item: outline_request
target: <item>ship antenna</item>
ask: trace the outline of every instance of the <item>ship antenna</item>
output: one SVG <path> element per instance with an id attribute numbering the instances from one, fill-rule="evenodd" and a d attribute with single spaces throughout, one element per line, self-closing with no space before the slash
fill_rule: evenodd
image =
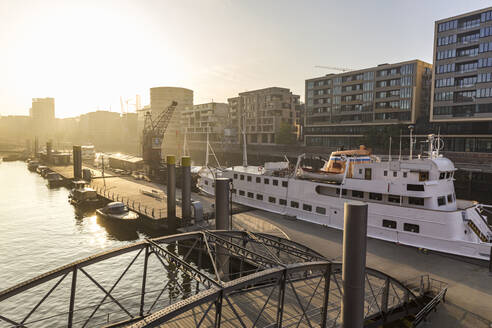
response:
<path id="1" fill-rule="evenodd" d="M 400 136 L 399 151 L 399 161 L 401 161 L 401 154 L 402 138 L 402 131 L 400 128 Z"/>
<path id="2" fill-rule="evenodd" d="M 389 161 L 390 161 L 392 160 L 391 153 L 392 140 L 392 136 L 390 136 L 389 139 Z"/>
<path id="3" fill-rule="evenodd" d="M 247 143 L 246 139 L 245 122 L 245 118 L 246 120 L 245 113 L 244 112 L 243 117 L 242 131 L 243 137 L 243 166 L 246 167 L 248 166 L 247 159 Z"/>

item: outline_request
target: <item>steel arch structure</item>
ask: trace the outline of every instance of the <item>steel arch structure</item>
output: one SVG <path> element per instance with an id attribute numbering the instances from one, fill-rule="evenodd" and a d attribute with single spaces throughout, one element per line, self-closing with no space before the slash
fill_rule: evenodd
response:
<path id="1" fill-rule="evenodd" d="M 242 327 L 335 327 L 340 325 L 341 298 L 343 294 L 341 271 L 341 263 L 328 261 L 320 254 L 296 242 L 266 234 L 241 231 L 201 231 L 150 239 L 95 255 L 48 272 L 0 292 L 0 321 L 14 327 L 31 327 L 51 325 L 61 325 L 70 327 L 115 326 L 153 327 L 162 325 L 203 327 L 224 325 Z M 444 298 L 446 287 L 433 285 L 430 278 L 415 285 L 413 290 L 391 277 L 379 271 L 366 268 L 365 316 L 368 327 L 405 316 L 422 320 L 429 311 Z M 229 258 L 228 268 L 218 267 L 217 257 Z M 433 290 L 431 303 L 421 296 Z"/>

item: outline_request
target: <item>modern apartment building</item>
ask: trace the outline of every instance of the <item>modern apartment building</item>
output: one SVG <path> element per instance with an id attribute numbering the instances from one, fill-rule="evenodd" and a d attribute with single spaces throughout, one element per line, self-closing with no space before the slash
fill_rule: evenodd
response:
<path id="1" fill-rule="evenodd" d="M 205 142 L 207 139 L 207 132 L 209 135 L 209 141 L 221 141 L 224 134 L 224 130 L 226 127 L 228 115 L 228 103 L 220 103 L 212 102 L 210 103 L 200 104 L 185 108 L 181 113 L 181 125 L 183 132 L 187 133 L 187 140 L 192 141 L 201 141 Z"/>
<path id="2" fill-rule="evenodd" d="M 445 142 L 445 150 L 461 152 L 467 151 L 484 152 L 492 152 L 492 7 L 440 20 L 435 22 L 434 43 L 434 63 L 430 120 L 435 127 L 439 127 Z"/>
<path id="3" fill-rule="evenodd" d="M 324 146 L 332 148 L 343 147 L 358 147 L 367 131 L 373 126 L 382 127 L 390 125 L 404 125 L 415 124 L 419 118 L 427 115 L 430 100 L 431 76 L 431 64 L 418 60 L 414 60 L 392 64 L 383 64 L 370 68 L 337 74 L 330 74 L 321 77 L 305 80 L 305 93 L 306 97 L 305 112 L 304 143 L 309 146 Z M 370 147 L 376 147 L 376 145 L 366 145 Z"/>
<path id="4" fill-rule="evenodd" d="M 292 134 L 295 134 L 294 123 L 295 125 L 295 106 L 300 104 L 300 97 L 293 94 L 288 88 L 271 87 L 267 88 L 240 93 L 238 97 L 228 99 L 231 119 L 237 121 L 238 126 L 238 131 L 242 131 L 244 125 L 247 138 L 247 142 L 253 144 L 267 144 L 282 143 L 282 141 L 277 139 L 282 128 L 288 126 L 291 130 Z"/>
<path id="5" fill-rule="evenodd" d="M 32 132 L 41 139 L 42 143 L 53 137 L 53 132 L 55 128 L 55 99 L 47 97 L 48 98 L 32 98 L 32 106 L 30 110 L 30 115 L 32 122 Z"/>

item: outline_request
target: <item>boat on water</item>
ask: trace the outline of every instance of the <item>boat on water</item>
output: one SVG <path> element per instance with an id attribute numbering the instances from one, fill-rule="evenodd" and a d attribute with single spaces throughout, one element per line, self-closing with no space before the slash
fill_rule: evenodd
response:
<path id="1" fill-rule="evenodd" d="M 104 205 L 104 200 L 99 197 L 94 189 L 82 186 L 77 188 L 72 189 L 68 197 L 70 203 L 78 208 L 85 209 L 95 209 L 100 207 Z"/>
<path id="2" fill-rule="evenodd" d="M 111 202 L 104 207 L 96 210 L 96 215 L 100 218 L 110 223 L 115 224 L 121 225 L 122 228 L 129 228 L 131 229 L 136 228 L 138 221 L 139 215 L 134 212 L 129 210 L 127 206 L 121 202 Z"/>
<path id="3" fill-rule="evenodd" d="M 32 160 L 28 162 L 27 166 L 28 170 L 32 172 L 36 172 L 37 169 L 40 164 L 40 163 L 36 161 L 32 161 Z"/>
<path id="4" fill-rule="evenodd" d="M 55 188 L 62 187 L 65 183 L 65 182 L 61 175 L 55 172 L 48 172 L 46 176 L 48 188 Z"/>
<path id="5" fill-rule="evenodd" d="M 456 199 L 454 184 L 454 173 L 456 169 L 452 161 L 439 154 L 435 136 L 429 134 L 428 139 L 429 148 L 427 157 L 422 156 L 384 161 L 368 154 L 359 162 L 359 156 L 351 156 L 350 153 L 340 154 L 341 166 L 345 169 L 334 175 L 314 176 L 306 176 L 306 170 L 301 167 L 303 155 L 299 157 L 295 167 L 288 162 L 266 163 L 263 167 L 259 166 L 242 165 L 221 169 L 202 170 L 198 183 L 199 189 L 210 195 L 214 194 L 214 177 L 226 177 L 232 180 L 232 198 L 234 202 L 337 229 L 343 229 L 344 221 L 344 203 L 351 200 L 362 201 L 368 203 L 368 227 L 367 232 L 369 237 L 435 251 L 484 260 L 489 260 L 492 244 L 492 206 L 477 203 L 473 201 Z M 334 163 L 337 151 L 331 157 Z"/>

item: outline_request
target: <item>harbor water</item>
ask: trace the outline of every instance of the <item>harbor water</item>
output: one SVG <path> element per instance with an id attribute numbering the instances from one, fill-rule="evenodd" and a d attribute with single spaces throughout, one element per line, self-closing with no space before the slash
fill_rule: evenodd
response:
<path id="1" fill-rule="evenodd" d="M 48 189 L 46 182 L 38 173 L 28 171 L 25 162 L 0 162 L 0 291 L 52 269 L 108 249 L 124 245 L 146 237 L 142 232 L 136 232 L 120 231 L 99 221 L 93 213 L 78 213 L 73 206 L 68 203 L 69 190 L 65 188 Z"/>

